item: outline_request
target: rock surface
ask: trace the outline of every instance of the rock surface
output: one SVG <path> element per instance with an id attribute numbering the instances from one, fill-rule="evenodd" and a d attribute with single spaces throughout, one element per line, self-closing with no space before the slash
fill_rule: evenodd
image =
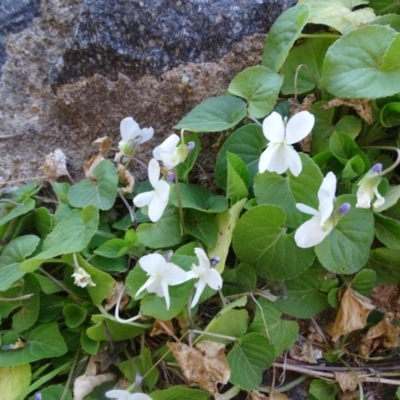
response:
<path id="1" fill-rule="evenodd" d="M 6 46 L 7 36 L 11 33 L 15 33 L 21 31 L 31 24 L 32 20 L 39 15 L 40 0 L 2 0 L 0 4 L 0 66 L 3 65 L 6 59 Z"/>
<path id="2" fill-rule="evenodd" d="M 90 143 L 98 137 L 109 135 L 116 145 L 119 140 L 119 121 L 126 116 L 133 116 L 142 127 L 153 126 L 156 133 L 142 157 L 147 162 L 149 149 L 160 143 L 182 116 L 207 97 L 216 96 L 225 92 L 231 79 L 244 68 L 259 63 L 267 29 L 284 9 L 295 4 L 296 0 L 223 0 L 216 2 L 209 0 L 42 0 L 38 16 L 24 31 L 8 35 L 7 58 L 2 70 L 0 86 L 0 175 L 4 178 L 16 178 L 37 176 L 45 155 L 59 147 L 67 154 L 71 175 L 80 176 L 83 164 L 94 151 Z M 214 136 L 204 135 L 210 146 L 218 139 Z M 212 163 L 206 160 L 203 164 L 212 171 Z"/>

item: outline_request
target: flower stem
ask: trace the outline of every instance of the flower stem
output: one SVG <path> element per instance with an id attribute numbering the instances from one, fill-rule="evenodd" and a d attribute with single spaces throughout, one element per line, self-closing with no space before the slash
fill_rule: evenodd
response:
<path id="1" fill-rule="evenodd" d="M 122 175 L 126 172 L 125 171 L 131 162 L 136 153 L 138 147 L 140 143 L 137 143 L 133 148 L 128 160 L 124 165 L 121 175 Z"/>
<path id="2" fill-rule="evenodd" d="M 179 188 L 178 174 L 175 169 L 174 171 L 175 175 L 175 185 L 177 198 L 179 211 L 180 218 L 181 224 L 181 233 L 183 237 L 186 233 L 185 230 L 184 221 L 182 204 L 181 195 Z"/>
<path id="3" fill-rule="evenodd" d="M 136 216 L 132 208 L 127 201 L 120 191 L 118 191 L 118 194 L 128 210 L 128 211 L 129 212 L 135 231 L 138 225 L 137 221 Z"/>
<path id="4" fill-rule="evenodd" d="M 297 98 L 298 92 L 297 94 L 298 76 L 299 72 L 301 68 L 304 68 L 308 73 L 311 77 L 314 83 L 316 89 L 318 90 L 318 86 L 314 75 L 310 70 L 307 65 L 303 64 L 300 64 L 296 69 L 295 75 L 294 78 L 294 98 L 297 104 Z"/>
<path id="5" fill-rule="evenodd" d="M 380 173 L 381 177 L 382 176 L 388 173 L 396 168 L 400 163 L 400 149 L 396 147 L 392 146 L 365 146 L 362 148 L 375 148 L 383 150 L 393 151 L 397 152 L 397 158 L 395 162 L 389 167 Z"/>
<path id="6" fill-rule="evenodd" d="M 254 117 L 248 114 L 247 117 L 249 119 L 256 123 L 256 124 L 261 125 L 263 124 Z"/>
<path id="7" fill-rule="evenodd" d="M 121 290 L 118 296 L 117 302 L 115 308 L 115 317 L 118 322 L 124 324 L 132 322 L 141 318 L 142 318 L 142 315 L 139 311 L 139 314 L 134 317 L 127 319 L 122 319 L 119 315 L 119 311 L 120 305 L 123 295 L 125 291 L 125 285 L 124 285 Z"/>

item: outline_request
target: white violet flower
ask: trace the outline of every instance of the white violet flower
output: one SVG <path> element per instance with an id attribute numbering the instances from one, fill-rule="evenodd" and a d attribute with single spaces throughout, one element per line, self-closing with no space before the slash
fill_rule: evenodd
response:
<path id="1" fill-rule="evenodd" d="M 281 115 L 276 112 L 273 112 L 263 120 L 263 134 L 269 141 L 266 149 L 261 155 L 259 162 L 259 172 L 262 173 L 267 170 L 271 172 L 275 172 L 281 174 L 285 172 L 289 169 L 294 176 L 298 176 L 301 172 L 302 168 L 301 160 L 299 154 L 293 149 L 292 144 L 299 142 L 307 136 L 311 131 L 314 125 L 315 117 L 307 111 L 301 111 L 288 120 L 282 120 Z"/>
<path id="2" fill-rule="evenodd" d="M 357 201 L 356 208 L 370 208 L 372 200 L 376 195 L 376 199 L 373 205 L 374 208 L 378 207 L 384 204 L 385 200 L 378 191 L 378 185 L 380 184 L 382 177 L 381 173 L 382 171 L 382 164 L 378 163 L 373 166 L 369 172 L 358 182 Z"/>
<path id="3" fill-rule="evenodd" d="M 211 267 L 211 263 L 204 250 L 200 248 L 195 248 L 194 251 L 197 257 L 199 262 L 198 266 L 194 264 L 192 266 L 192 270 L 186 273 L 186 280 L 195 279 L 199 279 L 197 283 L 195 284 L 196 288 L 196 292 L 191 304 L 192 309 L 198 302 L 202 293 L 207 285 L 211 287 L 212 289 L 217 290 L 221 289 L 222 285 L 222 279 L 220 275 L 216 269 Z"/>
<path id="4" fill-rule="evenodd" d="M 155 159 L 151 159 L 148 166 L 148 174 L 150 183 L 155 190 L 141 193 L 134 197 L 133 202 L 136 207 L 141 207 L 148 206 L 148 216 L 152 222 L 156 222 L 161 218 L 168 203 L 170 190 L 169 184 L 164 180 L 160 178 L 160 165 Z"/>
<path id="5" fill-rule="evenodd" d="M 149 396 L 145 394 L 141 393 L 135 393 L 131 394 L 131 393 L 125 390 L 112 390 L 106 392 L 105 395 L 108 398 L 118 400 L 151 400 L 153 399 Z"/>
<path id="6" fill-rule="evenodd" d="M 337 182 L 335 175 L 330 171 L 323 180 L 318 192 L 319 205 L 318 210 L 301 203 L 297 203 L 296 207 L 302 212 L 313 215 L 311 219 L 303 223 L 297 230 L 294 237 L 297 246 L 304 248 L 312 247 L 323 241 L 330 233 L 334 226 L 334 221 L 333 214 L 334 210 L 335 194 Z M 349 207 L 343 210 L 344 212 L 348 211 Z"/>
<path id="7" fill-rule="evenodd" d="M 181 163 L 186 159 L 189 152 L 193 147 L 193 141 L 188 144 L 182 144 L 177 146 L 180 140 L 179 136 L 175 134 L 172 134 L 160 145 L 156 147 L 153 151 L 153 156 L 157 161 L 162 161 L 167 170 L 173 169 L 176 166 Z"/>
<path id="8" fill-rule="evenodd" d="M 119 162 L 124 155 L 129 155 L 134 147 L 145 142 L 149 140 L 153 137 L 154 133 L 153 127 L 140 129 L 140 128 L 136 121 L 131 117 L 126 117 L 121 121 L 120 126 L 120 131 L 122 139 L 118 146 L 121 151 L 115 155 L 114 161 Z"/>
<path id="9" fill-rule="evenodd" d="M 155 253 L 144 256 L 139 259 L 139 265 L 149 275 L 149 279 L 143 284 L 137 292 L 136 297 L 145 289 L 150 293 L 154 293 L 160 297 L 165 297 L 167 309 L 170 307 L 170 300 L 168 287 L 180 284 L 186 281 L 186 272 L 174 263 L 168 262 L 161 254 Z"/>
<path id="10" fill-rule="evenodd" d="M 74 284 L 83 288 L 87 286 L 91 286 L 92 287 L 96 286 L 96 285 L 92 280 L 90 275 L 81 267 L 77 267 L 72 275 L 74 279 Z"/>

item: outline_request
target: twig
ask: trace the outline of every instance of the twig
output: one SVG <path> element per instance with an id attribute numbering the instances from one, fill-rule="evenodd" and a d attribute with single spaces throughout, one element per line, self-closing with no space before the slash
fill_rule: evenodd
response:
<path id="1" fill-rule="evenodd" d="M 0 302 L 10 302 L 24 300 L 29 298 L 33 296 L 35 294 L 31 293 L 33 294 L 28 294 L 13 298 L 8 298 L 0 297 Z"/>
<path id="2" fill-rule="evenodd" d="M 335 380 L 335 377 L 333 373 L 323 372 L 311 369 L 311 366 L 308 368 L 301 367 L 289 364 L 274 363 L 273 366 L 278 368 L 282 368 L 303 374 L 316 377 L 327 380 Z M 357 374 L 358 378 L 363 382 L 376 383 L 395 385 L 400 386 L 400 380 L 394 380 L 378 377 L 373 377 L 368 374 Z M 346 368 L 343 370 L 348 371 L 348 369 Z"/>

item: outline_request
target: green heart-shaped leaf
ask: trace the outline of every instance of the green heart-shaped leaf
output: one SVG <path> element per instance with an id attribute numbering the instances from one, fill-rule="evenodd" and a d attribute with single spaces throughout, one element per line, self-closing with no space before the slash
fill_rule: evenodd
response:
<path id="1" fill-rule="evenodd" d="M 253 266 L 259 276 L 267 279 L 282 280 L 297 276 L 306 270 L 312 263 L 315 257 L 313 249 L 302 249 L 297 246 L 294 241 L 294 232 L 288 235 L 285 228 L 286 218 L 285 212 L 280 207 L 273 205 L 259 205 L 251 209 L 244 214 L 238 222 L 233 234 L 233 238 L 232 242 L 234 250 L 240 260 Z"/>
<path id="2" fill-rule="evenodd" d="M 72 206 L 81 208 L 91 205 L 96 207 L 101 210 L 109 210 L 114 204 L 117 194 L 118 177 L 116 169 L 113 163 L 108 160 L 103 160 L 95 167 L 92 173 L 95 178 L 95 180 L 87 178 L 72 186 L 68 192 L 68 200 Z"/>

